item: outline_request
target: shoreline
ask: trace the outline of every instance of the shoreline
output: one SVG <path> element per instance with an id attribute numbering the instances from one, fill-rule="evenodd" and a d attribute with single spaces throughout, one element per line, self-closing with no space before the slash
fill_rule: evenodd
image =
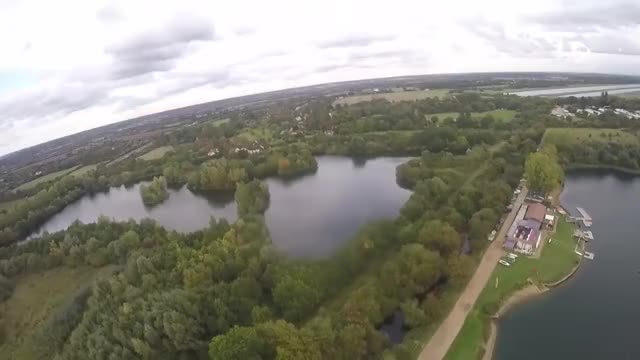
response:
<path id="1" fill-rule="evenodd" d="M 627 174 L 634 175 L 640 175 L 640 169 L 633 169 L 614 165 L 596 164 L 585 164 L 577 163 L 573 164 L 567 165 L 566 169 L 567 171 L 578 170 L 603 170 L 616 171 Z"/>
<path id="2" fill-rule="evenodd" d="M 580 257 L 580 261 L 575 265 L 571 272 L 559 280 L 553 283 L 541 284 L 542 289 L 535 284 L 531 279 L 527 279 L 528 285 L 521 289 L 517 290 L 508 297 L 503 303 L 497 312 L 491 317 L 490 324 L 490 334 L 483 346 L 485 350 L 481 360 L 493 360 L 498 330 L 497 321 L 503 316 L 517 306 L 539 296 L 543 295 L 553 288 L 554 288 L 564 283 L 576 274 L 582 262 L 583 257 Z"/>

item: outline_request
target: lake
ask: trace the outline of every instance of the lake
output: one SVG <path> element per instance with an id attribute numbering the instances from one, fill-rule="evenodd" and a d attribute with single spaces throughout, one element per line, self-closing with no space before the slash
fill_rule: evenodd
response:
<path id="1" fill-rule="evenodd" d="M 640 207 L 640 178 L 625 174 L 591 170 L 570 172 L 567 177 L 565 189 L 561 197 L 562 204 L 570 211 L 575 212 L 575 206 L 584 207 L 594 219 L 592 229 L 596 239 L 587 244 L 587 250 L 595 254 L 594 260 L 584 260 L 577 274 L 566 283 L 538 298 L 519 306 L 500 320 L 495 355 L 496 360 L 559 359 L 578 359 L 582 360 L 601 359 L 640 359 L 640 347 L 638 343 L 640 327 L 640 223 L 637 212 Z"/>
<path id="2" fill-rule="evenodd" d="M 379 158 L 366 160 L 329 156 L 317 157 L 318 171 L 314 174 L 290 180 L 271 178 L 265 180 L 269 187 L 271 198 L 270 206 L 264 215 L 273 241 L 277 248 L 291 256 L 318 257 L 330 255 L 355 234 L 362 225 L 374 219 L 395 218 L 411 193 L 396 184 L 395 167 L 409 158 Z M 150 209 L 142 203 L 138 184 L 131 187 L 115 187 L 106 192 L 84 197 L 68 206 L 45 223 L 36 233 L 60 231 L 67 228 L 75 219 L 87 223 L 94 222 L 102 215 L 121 220 L 151 218 L 167 228 L 183 232 L 191 232 L 207 227 L 211 216 L 227 219 L 230 223 L 236 220 L 236 206 L 232 193 L 217 195 L 194 193 L 184 187 L 178 190 L 169 189 L 170 197 L 163 203 Z"/>

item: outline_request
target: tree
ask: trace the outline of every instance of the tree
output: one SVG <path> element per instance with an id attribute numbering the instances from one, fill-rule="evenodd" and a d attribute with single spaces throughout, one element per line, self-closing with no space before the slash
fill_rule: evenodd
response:
<path id="1" fill-rule="evenodd" d="M 285 319 L 293 321 L 299 320 L 308 315 L 312 309 L 316 306 L 320 299 L 317 291 L 313 288 L 305 283 L 301 278 L 290 275 L 285 275 L 276 285 L 273 291 L 273 299 L 282 312 Z"/>
<path id="2" fill-rule="evenodd" d="M 143 201 L 145 205 L 152 206 L 157 205 L 161 203 L 169 197 L 167 190 L 167 183 L 164 177 L 155 177 L 152 182 L 148 185 L 140 185 L 140 193 Z"/>
<path id="3" fill-rule="evenodd" d="M 456 230 L 449 224 L 439 220 L 432 220 L 425 223 L 420 232 L 418 240 L 422 244 L 427 247 L 440 253 L 445 258 L 457 253 L 460 247 L 461 242 L 460 237 Z"/>
<path id="4" fill-rule="evenodd" d="M 469 222 L 469 232 L 471 237 L 475 242 L 479 242 L 485 240 L 490 231 L 495 227 L 498 219 L 498 215 L 490 208 L 485 208 L 480 210 L 473 214 Z"/>
<path id="5" fill-rule="evenodd" d="M 209 344 L 209 358 L 212 360 L 256 360 L 263 359 L 267 346 L 266 342 L 258 333 L 255 327 L 241 327 L 235 326 L 225 334 L 214 337 Z"/>
<path id="6" fill-rule="evenodd" d="M 434 285 L 440 279 L 443 274 L 444 268 L 444 261 L 437 253 L 426 249 L 422 244 L 409 244 L 402 247 L 399 254 L 396 255 L 383 266 L 381 274 L 382 288 L 390 295 L 402 299 L 406 299 L 417 294 L 424 293 Z"/>
<path id="7" fill-rule="evenodd" d="M 564 173 L 557 160 L 557 151 L 554 146 L 549 146 L 529 155 L 525 163 L 525 176 L 528 186 L 533 190 L 545 192 L 545 194 L 552 190 L 561 184 L 564 178 Z"/>

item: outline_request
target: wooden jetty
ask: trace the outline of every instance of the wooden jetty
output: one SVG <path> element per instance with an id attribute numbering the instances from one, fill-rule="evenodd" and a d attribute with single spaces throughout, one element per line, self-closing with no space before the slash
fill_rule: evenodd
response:
<path id="1" fill-rule="evenodd" d="M 589 214 L 584 209 L 580 207 L 576 207 L 576 208 L 580 214 L 580 216 L 574 216 L 570 217 L 570 220 L 574 222 L 581 221 L 585 227 L 589 227 L 593 224 L 593 220 Z"/>

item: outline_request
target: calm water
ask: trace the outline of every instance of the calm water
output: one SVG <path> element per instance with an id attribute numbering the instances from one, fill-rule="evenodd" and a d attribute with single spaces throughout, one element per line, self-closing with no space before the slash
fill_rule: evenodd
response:
<path id="1" fill-rule="evenodd" d="M 582 360 L 599 359 L 640 359 L 640 254 L 640 218 L 638 214 L 640 207 L 640 178 L 617 173 L 597 171 L 582 171 L 570 174 L 567 178 L 567 186 L 562 195 L 562 201 L 566 208 L 573 212 L 576 206 L 584 207 L 594 219 L 592 230 L 596 239 L 588 244 L 587 250 L 595 253 L 595 260 L 584 260 L 579 271 L 571 280 L 541 297 L 520 306 L 500 321 L 496 349 L 496 360 L 557 359 L 578 359 Z"/>
<path id="2" fill-rule="evenodd" d="M 357 232 L 361 225 L 374 219 L 397 217 L 400 208 L 408 199 L 410 192 L 399 187 L 395 180 L 395 167 L 408 159 L 404 158 L 380 158 L 364 161 L 342 157 L 318 156 L 318 171 L 314 174 L 293 180 L 267 179 L 271 196 L 271 204 L 266 213 L 266 219 L 273 241 L 278 248 L 290 255 L 315 257 L 324 256 L 332 253 Z M 145 207 L 139 194 L 139 186 L 112 188 L 109 192 L 84 197 L 66 208 L 47 222 L 38 232 L 46 230 L 50 232 L 66 229 L 76 218 L 86 223 L 95 222 L 101 214 L 119 220 L 151 218 L 168 228 L 184 232 L 194 231 L 208 226 L 210 217 L 224 218 L 232 222 L 237 218 L 233 195 L 211 197 L 193 193 L 187 189 L 171 190 L 169 199 L 158 206 L 151 208 Z"/>
<path id="3" fill-rule="evenodd" d="M 574 96 L 578 97 L 583 96 L 599 96 L 603 90 L 607 90 L 609 94 L 620 94 L 628 92 L 632 92 L 640 90 L 640 84 L 629 84 L 625 85 L 612 85 L 588 86 L 574 87 L 552 88 L 531 90 L 527 90 L 514 92 L 512 93 L 519 96 Z"/>

